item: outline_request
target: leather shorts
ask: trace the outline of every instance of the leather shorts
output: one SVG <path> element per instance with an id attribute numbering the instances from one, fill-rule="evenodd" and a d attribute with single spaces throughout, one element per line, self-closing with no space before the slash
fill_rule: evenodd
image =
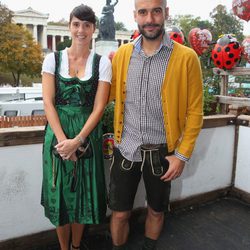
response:
<path id="1" fill-rule="evenodd" d="M 111 165 L 109 192 L 109 208 L 115 211 L 128 211 L 133 208 L 134 200 L 141 177 L 142 175 L 143 177 L 146 193 L 147 204 L 156 212 L 162 212 L 168 209 L 170 191 L 171 187 L 171 182 L 164 182 L 159 178 L 164 175 L 168 169 L 169 163 L 165 157 L 174 153 L 168 153 L 166 144 L 150 145 L 141 145 L 142 161 L 140 162 L 132 162 L 123 157 L 118 149 L 114 147 L 114 152 Z"/>

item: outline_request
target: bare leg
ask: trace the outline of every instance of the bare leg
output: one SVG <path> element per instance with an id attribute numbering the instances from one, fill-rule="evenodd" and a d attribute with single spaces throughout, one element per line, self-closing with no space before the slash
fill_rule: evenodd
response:
<path id="1" fill-rule="evenodd" d="M 79 247 L 81 242 L 82 237 L 84 229 L 84 225 L 83 224 L 73 223 L 72 225 L 71 223 L 72 237 L 72 245 L 76 247 Z"/>
<path id="2" fill-rule="evenodd" d="M 59 240 L 61 250 L 68 250 L 69 246 L 70 232 L 70 224 L 65 224 L 67 225 L 57 227 L 56 229 L 58 238 Z"/>
<path id="3" fill-rule="evenodd" d="M 129 220 L 131 212 L 130 211 L 120 212 L 114 211 L 113 210 L 110 224 L 112 237 L 113 245 L 118 246 L 123 245 L 127 242 L 129 231 Z"/>
<path id="4" fill-rule="evenodd" d="M 152 208 L 148 207 L 148 211 L 146 219 L 145 228 L 145 236 L 151 239 L 156 240 L 159 238 L 163 225 L 164 221 L 164 212 L 155 212 Z"/>

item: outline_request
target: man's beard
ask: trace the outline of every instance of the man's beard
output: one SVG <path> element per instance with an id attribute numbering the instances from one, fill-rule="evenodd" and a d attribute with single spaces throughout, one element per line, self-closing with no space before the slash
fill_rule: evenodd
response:
<path id="1" fill-rule="evenodd" d="M 138 28 L 141 35 L 142 33 L 142 36 L 149 40 L 155 40 L 160 36 L 163 34 L 164 30 L 164 24 L 160 25 L 161 24 L 147 24 L 140 26 L 138 24 Z M 147 26 L 152 27 L 150 26 L 159 27 L 161 28 L 154 33 L 150 33 L 144 30 L 145 26 L 146 28 Z"/>

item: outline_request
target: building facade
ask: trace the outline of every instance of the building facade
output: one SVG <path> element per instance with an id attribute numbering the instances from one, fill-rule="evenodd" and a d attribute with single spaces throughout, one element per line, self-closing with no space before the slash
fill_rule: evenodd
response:
<path id="1" fill-rule="evenodd" d="M 58 43 L 70 38 L 70 33 L 67 25 L 50 25 L 48 22 L 49 14 L 44 14 L 33 9 L 29 7 L 28 9 L 18 11 L 14 12 L 13 19 L 14 23 L 25 26 L 33 35 L 34 39 L 39 43 L 45 52 L 55 51 Z M 119 46 L 130 41 L 131 31 L 116 31 L 116 36 L 115 38 L 118 42 Z M 96 30 L 93 37 L 92 46 L 93 50 L 95 47 L 95 42 L 98 34 L 98 30 Z"/>

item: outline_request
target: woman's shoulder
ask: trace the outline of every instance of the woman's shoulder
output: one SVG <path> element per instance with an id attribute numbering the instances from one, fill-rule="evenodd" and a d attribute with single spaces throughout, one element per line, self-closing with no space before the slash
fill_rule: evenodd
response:
<path id="1" fill-rule="evenodd" d="M 55 60 L 55 54 L 56 53 L 52 52 L 48 54 L 47 54 L 44 59 L 44 61 L 48 62 L 52 62 L 50 61 Z"/>
<path id="2" fill-rule="evenodd" d="M 111 67 L 111 61 L 106 55 L 102 55 L 101 57 L 100 55 L 100 66 L 103 67 Z"/>

